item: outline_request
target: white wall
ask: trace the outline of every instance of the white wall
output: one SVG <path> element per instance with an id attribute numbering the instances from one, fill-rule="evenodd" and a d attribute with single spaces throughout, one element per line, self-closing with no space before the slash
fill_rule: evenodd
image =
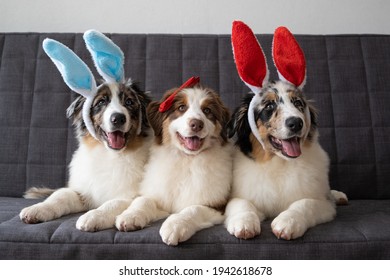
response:
<path id="1" fill-rule="evenodd" d="M 251 26 L 256 33 L 272 33 L 275 28 L 280 25 L 285 25 L 296 34 L 331 34 L 354 33 L 367 33 L 390 34 L 390 0 L 303 0 L 203 0 L 98 0 L 0 0 L 0 32 L 82 32 L 91 28 L 97 29 L 103 32 L 126 33 L 199 33 L 226 34 L 230 33 L 232 19 L 241 19 Z"/>

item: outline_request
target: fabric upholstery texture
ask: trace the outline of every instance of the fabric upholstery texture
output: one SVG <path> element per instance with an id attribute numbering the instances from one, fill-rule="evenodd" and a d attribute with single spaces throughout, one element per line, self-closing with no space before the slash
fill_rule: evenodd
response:
<path id="1" fill-rule="evenodd" d="M 350 206 L 338 207 L 338 215 L 335 221 L 312 228 L 301 238 L 290 242 L 277 240 L 270 231 L 270 220 L 264 224 L 261 236 L 249 241 L 236 240 L 221 226 L 201 231 L 188 241 L 173 249 L 163 244 L 158 234 L 160 221 L 143 230 L 132 233 L 122 233 L 113 229 L 95 233 L 80 232 L 74 227 L 79 213 L 50 222 L 34 225 L 25 225 L 18 218 L 19 210 L 37 201 L 21 199 L 25 190 L 32 186 L 62 187 L 66 185 L 68 164 L 77 145 L 70 123 L 65 116 L 66 109 L 77 95 L 68 89 L 54 65 L 42 50 L 42 41 L 48 37 L 64 43 L 86 62 L 97 78 L 99 78 L 80 34 L 62 33 L 0 33 L 0 169 L 0 259 L 25 259 L 46 258 L 50 259 L 93 258 L 105 259 L 132 258 L 144 259 L 155 258 L 167 259 L 172 258 L 266 258 L 321 259 L 390 258 L 390 55 L 390 35 L 295 35 L 305 54 L 307 65 L 307 81 L 304 90 L 319 112 L 320 142 L 331 158 L 330 181 L 333 189 L 344 191 L 351 200 Z M 140 83 L 141 88 L 150 92 L 151 99 L 158 100 L 166 90 L 180 85 L 191 76 L 200 76 L 201 83 L 216 90 L 232 111 L 249 91 L 238 76 L 234 63 L 229 35 L 107 34 L 125 53 L 125 75 Z M 271 54 L 272 35 L 257 35 L 268 61 L 271 80 L 277 77 Z"/>

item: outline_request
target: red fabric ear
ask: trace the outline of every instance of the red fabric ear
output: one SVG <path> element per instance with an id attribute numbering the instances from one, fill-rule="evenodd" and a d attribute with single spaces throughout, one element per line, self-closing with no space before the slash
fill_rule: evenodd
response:
<path id="1" fill-rule="evenodd" d="M 244 82 L 250 85 L 261 88 L 264 82 L 267 77 L 268 71 L 267 65 L 263 51 L 254 34 L 250 28 L 244 23 L 240 21 L 234 21 L 233 23 L 231 40 L 232 40 L 233 51 L 237 70 L 239 75 Z"/>
<path id="2" fill-rule="evenodd" d="M 164 112 L 166 111 L 172 106 L 174 98 L 178 92 L 185 88 L 192 87 L 201 81 L 199 77 L 192 77 L 189 79 L 183 84 L 173 93 L 163 102 L 160 104 L 159 108 L 159 112 Z"/>
<path id="3" fill-rule="evenodd" d="M 273 42 L 273 57 L 275 65 L 280 74 L 288 81 L 298 87 L 304 83 L 306 74 L 306 66 L 304 54 L 298 43 L 294 37 L 289 30 L 285 27 L 278 27 L 275 31 Z"/>

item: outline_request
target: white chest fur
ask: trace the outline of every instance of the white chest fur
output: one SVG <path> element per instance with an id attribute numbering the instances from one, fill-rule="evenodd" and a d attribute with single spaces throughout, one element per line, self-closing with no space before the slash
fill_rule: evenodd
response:
<path id="1" fill-rule="evenodd" d="M 154 199 L 159 205 L 159 207 L 171 213 L 175 213 L 191 205 L 206 205 L 212 207 L 221 206 L 228 197 L 231 185 L 232 175 L 232 161 L 231 144 L 226 145 L 206 150 L 195 156 L 186 154 L 174 148 L 154 145 L 152 149 L 150 161 L 146 169 L 145 179 L 141 185 L 141 193 L 146 196 Z"/>
<path id="2" fill-rule="evenodd" d="M 150 141 L 145 140 L 139 148 L 132 150 L 125 150 L 120 152 L 109 150 L 102 145 L 90 146 L 81 142 L 80 146 L 73 156 L 70 166 L 70 170 L 69 187 L 74 190 L 80 193 L 86 201 L 91 207 L 95 208 L 107 201 L 112 199 L 119 198 L 127 199 L 136 196 L 139 190 L 139 185 L 143 177 L 144 167 L 148 158 L 148 150 Z"/>
<path id="3" fill-rule="evenodd" d="M 269 160 L 261 163 L 247 157 L 237 149 L 234 156 L 233 187 L 233 197 L 244 198 L 252 202 L 256 207 L 260 211 L 268 217 L 274 217 L 286 209 L 293 202 L 303 198 L 316 198 L 325 199 L 329 194 L 328 172 L 329 160 L 327 155 L 317 143 L 313 143 L 310 147 L 303 147 L 302 155 L 298 158 L 290 160 L 286 160 L 276 156 Z"/>

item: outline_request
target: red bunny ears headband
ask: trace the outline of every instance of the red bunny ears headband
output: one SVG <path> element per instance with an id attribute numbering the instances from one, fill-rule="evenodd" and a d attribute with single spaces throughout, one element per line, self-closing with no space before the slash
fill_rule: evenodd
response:
<path id="1" fill-rule="evenodd" d="M 263 51 L 252 30 L 244 23 L 240 21 L 234 21 L 232 29 L 232 42 L 233 52 L 237 70 L 240 77 L 247 86 L 252 90 L 255 95 L 250 104 L 248 111 L 248 117 L 252 132 L 263 146 L 263 143 L 256 127 L 253 111 L 254 107 L 261 102 L 260 91 L 268 82 L 269 76 L 269 72 L 266 59 Z M 301 89 L 304 85 L 306 80 L 306 64 L 304 55 L 302 50 L 292 34 L 286 27 L 278 27 L 274 33 L 272 52 L 273 60 L 278 72 L 279 78 L 284 81 L 288 82 Z"/>
<path id="2" fill-rule="evenodd" d="M 263 51 L 252 30 L 244 23 L 240 21 L 234 21 L 232 31 L 232 43 L 235 61 L 238 73 L 241 78 L 255 94 L 268 82 L 269 72 L 265 56 Z M 303 87 L 306 76 L 306 65 L 303 52 L 291 32 L 285 27 L 280 27 L 275 30 L 274 36 L 272 52 L 274 63 L 278 71 L 279 79 L 289 82 L 297 87 Z"/>

